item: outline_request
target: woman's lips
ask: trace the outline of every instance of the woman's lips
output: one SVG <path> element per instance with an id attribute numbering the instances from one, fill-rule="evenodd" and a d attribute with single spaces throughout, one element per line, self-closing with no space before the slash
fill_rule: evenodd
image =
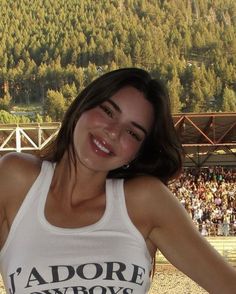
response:
<path id="1" fill-rule="evenodd" d="M 92 146 L 96 153 L 100 153 L 98 154 L 108 156 L 114 155 L 114 153 L 113 149 L 110 144 L 109 144 L 104 140 L 98 137 L 91 135 L 90 138 L 91 138 L 91 142 Z"/>

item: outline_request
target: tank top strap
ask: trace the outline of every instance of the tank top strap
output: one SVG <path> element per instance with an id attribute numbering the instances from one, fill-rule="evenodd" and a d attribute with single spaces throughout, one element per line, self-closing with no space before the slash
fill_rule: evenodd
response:
<path id="1" fill-rule="evenodd" d="M 110 191 L 110 196 L 112 196 L 113 206 L 117 211 L 118 207 L 120 210 L 119 212 L 127 217 L 126 212 L 127 214 L 126 199 L 125 201 L 124 183 L 124 179 L 112 179 L 110 183 L 110 187 L 111 193 Z"/>
<path id="2" fill-rule="evenodd" d="M 52 180 L 53 174 L 54 176 L 54 171 L 56 164 L 48 161 L 43 161 L 42 164 L 41 171 L 38 177 L 39 183 L 40 184 L 36 185 L 35 189 L 34 189 L 32 185 L 33 192 L 32 190 L 32 194 L 37 194 L 35 190 L 36 189 L 40 189 L 40 194 L 41 196 L 39 200 L 40 203 L 45 200 L 47 196 Z M 45 199 L 41 199 L 41 198 L 45 198 Z"/>
<path id="3" fill-rule="evenodd" d="M 31 198 L 38 197 L 39 193 L 41 195 L 45 195 L 45 192 L 47 195 L 52 179 L 54 173 L 55 163 L 54 163 L 47 161 L 43 161 L 42 164 L 40 172 L 38 176 L 33 184 L 30 189 L 25 198 L 26 203 L 27 201 L 27 197 L 30 201 Z"/>
<path id="4" fill-rule="evenodd" d="M 54 164 L 48 161 L 43 161 L 41 167 L 41 169 L 36 179 L 32 184 L 27 194 L 26 195 L 24 200 L 15 218 L 16 222 L 20 215 L 24 213 L 25 210 L 31 203 L 39 200 L 39 195 L 43 195 L 46 191 L 47 194 L 48 189 L 49 189 L 54 171 Z"/>
<path id="5" fill-rule="evenodd" d="M 122 179 L 108 179 L 106 183 L 106 187 L 107 209 L 111 210 L 110 211 L 110 214 L 113 218 L 115 214 L 116 215 L 120 217 L 123 214 L 125 202 L 124 190 L 123 188 L 124 180 Z"/>
<path id="6" fill-rule="evenodd" d="M 109 200 L 112 205 L 110 205 L 111 209 L 111 213 L 112 217 L 111 221 L 114 225 L 114 221 L 120 228 L 120 230 L 128 231 L 137 241 L 144 245 L 145 249 L 147 249 L 146 247 L 146 243 L 143 237 L 132 221 L 129 215 L 126 203 L 126 198 L 124 188 L 124 179 L 111 179 L 113 180 L 109 180 L 108 184 L 109 192 L 108 196 L 112 196 L 113 197 Z M 149 253 L 147 251 L 148 258 L 151 260 Z"/>

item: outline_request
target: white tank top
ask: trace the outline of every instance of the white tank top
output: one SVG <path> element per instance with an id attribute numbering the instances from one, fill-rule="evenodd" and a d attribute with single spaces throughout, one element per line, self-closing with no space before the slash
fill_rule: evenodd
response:
<path id="1" fill-rule="evenodd" d="M 45 204 L 54 171 L 54 164 L 44 161 L 39 175 L 29 191 L 14 220 L 6 242 L 0 254 L 0 268 L 7 293 L 14 294 L 132 294 L 143 294 L 148 292 L 150 284 L 151 259 L 144 239 L 129 218 L 126 207 L 122 180 L 107 179 L 106 184 L 106 208 L 104 214 L 98 222 L 81 228 L 61 228 L 50 224 L 46 219 L 44 213 Z"/>

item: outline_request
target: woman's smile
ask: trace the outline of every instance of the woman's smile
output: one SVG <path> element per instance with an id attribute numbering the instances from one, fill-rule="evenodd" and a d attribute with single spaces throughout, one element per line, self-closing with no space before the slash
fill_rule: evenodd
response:
<path id="1" fill-rule="evenodd" d="M 114 155 L 114 152 L 112 146 L 105 141 L 105 140 L 98 137 L 92 136 L 94 135 L 90 134 L 90 140 L 92 149 L 94 150 L 97 155 L 107 157 Z"/>

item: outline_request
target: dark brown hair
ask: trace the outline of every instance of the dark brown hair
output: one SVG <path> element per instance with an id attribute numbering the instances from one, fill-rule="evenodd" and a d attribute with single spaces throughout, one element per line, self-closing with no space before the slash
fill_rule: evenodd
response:
<path id="1" fill-rule="evenodd" d="M 165 183 L 174 178 L 180 171 L 182 167 L 182 149 L 175 130 L 171 114 L 169 98 L 165 87 L 159 80 L 153 79 L 147 71 L 137 68 L 123 68 L 105 74 L 96 79 L 81 92 L 72 103 L 65 114 L 60 130 L 56 139 L 52 142 L 43 158 L 55 162 L 59 162 L 66 151 L 75 165 L 75 152 L 73 142 L 73 134 L 75 126 L 82 113 L 101 104 L 101 103 L 110 98 L 120 89 L 127 86 L 131 86 L 142 92 L 144 96 L 152 105 L 154 109 L 154 123 L 151 132 L 145 140 L 137 157 L 131 164 L 128 169 L 118 168 L 109 172 L 108 177 L 113 178 L 130 178 L 139 175 L 151 175 L 159 178 Z"/>

